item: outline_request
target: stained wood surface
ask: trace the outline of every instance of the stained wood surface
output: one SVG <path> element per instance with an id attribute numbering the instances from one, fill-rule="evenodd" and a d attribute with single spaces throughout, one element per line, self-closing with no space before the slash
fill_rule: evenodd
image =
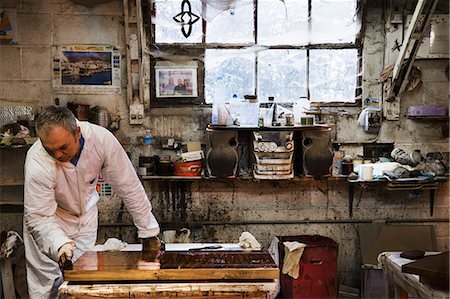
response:
<path id="1" fill-rule="evenodd" d="M 423 298 L 444 299 L 448 299 L 449 295 L 448 291 L 444 291 L 433 287 L 429 285 L 421 283 L 416 275 L 405 273 L 401 271 L 401 266 L 396 263 L 390 259 L 390 256 L 399 256 L 400 252 L 385 252 L 379 255 L 379 259 L 382 265 L 383 271 L 387 274 L 389 283 L 406 291 L 411 296 L 415 298 Z"/>
<path id="2" fill-rule="evenodd" d="M 203 283 L 160 283 L 156 282 L 152 283 L 120 283 L 98 284 L 78 283 L 76 284 L 65 281 L 59 288 L 59 294 L 64 296 L 64 298 L 90 298 L 171 298 L 197 298 L 206 299 L 210 298 L 219 299 L 244 298 L 248 299 L 257 298 L 274 298 L 278 292 L 278 287 L 275 281 L 269 282 L 225 282 Z"/>
<path id="3" fill-rule="evenodd" d="M 425 257 L 408 264 L 402 265 L 402 272 L 413 274 L 416 274 L 420 276 L 420 281 L 431 285 L 435 285 L 443 288 L 449 290 L 449 251 L 443 253 L 435 255 Z"/>
<path id="4" fill-rule="evenodd" d="M 74 263 L 73 269 L 64 271 L 64 280 L 69 281 L 141 281 L 145 280 L 160 281 L 169 281 L 178 280 L 182 281 L 225 280 L 271 280 L 279 277 L 279 270 L 267 251 L 252 252 L 244 251 L 240 252 L 232 251 L 210 252 L 206 251 L 196 252 L 167 252 L 161 257 L 161 269 L 151 269 L 146 265 L 142 263 L 141 252 L 131 251 L 107 252 L 91 251 L 85 253 Z"/>

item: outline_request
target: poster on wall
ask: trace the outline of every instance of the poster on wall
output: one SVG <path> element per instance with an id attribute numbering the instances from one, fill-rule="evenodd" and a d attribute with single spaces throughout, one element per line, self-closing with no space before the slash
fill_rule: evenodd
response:
<path id="1" fill-rule="evenodd" d="M 71 45 L 69 46 L 55 46 L 53 49 L 53 89 L 55 93 L 72 94 L 105 94 L 120 93 L 121 80 L 120 65 L 121 61 L 120 56 L 120 52 L 112 46 L 104 45 Z"/>
<path id="2" fill-rule="evenodd" d="M 0 45 L 9 45 L 18 43 L 17 26 L 17 13 L 16 9 L 8 9 L 0 8 Z"/>
<path id="3" fill-rule="evenodd" d="M 198 94 L 197 89 L 197 66 L 179 66 L 159 65 L 155 66 L 156 96 L 158 98 L 181 97 L 197 97 Z"/>

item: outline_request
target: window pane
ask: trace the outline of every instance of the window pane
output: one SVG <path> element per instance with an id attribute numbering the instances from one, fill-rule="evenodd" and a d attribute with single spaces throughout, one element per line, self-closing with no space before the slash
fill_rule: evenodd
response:
<path id="1" fill-rule="evenodd" d="M 254 24 L 253 11 L 253 0 L 243 0 L 239 1 L 236 1 L 233 8 L 227 9 L 229 5 L 214 6 L 210 4 L 207 7 L 207 13 L 205 18 L 207 22 L 206 38 L 206 42 L 211 43 L 250 43 L 254 42 L 253 31 Z"/>
<path id="2" fill-rule="evenodd" d="M 356 35 L 360 29 L 360 23 L 356 14 L 356 0 L 312 0 L 312 5 L 311 20 L 312 26 L 311 39 L 311 43 L 327 43 L 354 42 Z"/>
<path id="3" fill-rule="evenodd" d="M 354 102 L 355 98 L 355 94 L 357 70 L 358 53 L 356 49 L 345 49 L 341 50 L 310 50 L 310 80 L 309 82 L 311 94 L 311 101 L 330 102 L 337 101 L 350 102 Z"/>
<path id="4" fill-rule="evenodd" d="M 300 45 L 307 44 L 309 39 L 308 32 L 308 0 L 286 0 L 282 1 L 278 0 L 263 0 L 258 2 L 258 24 L 257 28 L 258 36 L 258 44 L 267 45 Z"/>
<path id="5" fill-rule="evenodd" d="M 269 50 L 258 53 L 258 97 L 259 101 L 264 101 L 268 99 L 268 96 L 274 96 L 276 101 L 286 101 L 293 102 L 300 97 L 307 97 L 307 91 L 306 69 L 307 63 L 305 50 Z"/>
<path id="6" fill-rule="evenodd" d="M 221 78 L 220 80 L 226 87 L 229 98 L 231 98 L 234 93 L 240 98 L 247 94 L 254 94 L 254 82 L 255 56 L 253 53 L 244 52 L 237 50 L 206 50 L 205 55 L 205 102 L 210 104 L 213 102 L 213 98 L 219 77 Z"/>
<path id="7" fill-rule="evenodd" d="M 181 29 L 181 25 L 174 20 L 173 18 L 181 12 L 181 1 L 177 0 L 154 0 L 153 2 L 155 5 L 156 17 L 152 17 L 152 23 L 155 24 L 155 43 L 201 43 L 202 39 L 202 22 L 201 18 L 196 21 L 192 26 L 192 32 L 188 38 L 184 37 Z M 201 6 L 200 0 L 190 0 L 191 6 L 191 12 L 200 17 Z M 187 10 L 187 6 L 185 5 L 185 11 Z"/>

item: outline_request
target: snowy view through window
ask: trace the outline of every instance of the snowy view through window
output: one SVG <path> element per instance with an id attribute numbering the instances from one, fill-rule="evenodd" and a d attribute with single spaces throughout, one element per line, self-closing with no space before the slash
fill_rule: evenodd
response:
<path id="1" fill-rule="evenodd" d="M 180 12 L 180 1 L 176 0 L 154 0 L 156 13 L 152 20 L 155 25 L 155 44 L 165 44 L 182 48 L 186 43 L 191 47 L 198 46 L 205 54 L 198 58 L 204 62 L 205 103 L 211 103 L 218 86 L 226 86 L 227 96 L 231 97 L 235 94 L 241 98 L 247 94 L 256 94 L 261 102 L 271 96 L 277 101 L 285 101 L 294 102 L 300 98 L 309 97 L 310 101 L 323 102 L 355 102 L 358 70 L 358 52 L 359 46 L 356 41 L 361 26 L 357 6 L 357 0 L 308 0 L 290 0 L 255 0 L 227 1 L 190 0 L 192 13 L 202 17 L 204 30 L 200 21 L 193 25 L 191 35 L 186 39 L 181 33 L 180 26 L 171 19 Z"/>

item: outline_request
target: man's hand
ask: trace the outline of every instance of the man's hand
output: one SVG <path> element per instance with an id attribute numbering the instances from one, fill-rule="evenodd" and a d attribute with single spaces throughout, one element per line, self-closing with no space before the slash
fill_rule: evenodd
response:
<path id="1" fill-rule="evenodd" d="M 75 250 L 76 246 L 75 242 L 68 242 L 63 245 L 60 248 L 58 252 L 58 263 L 60 267 L 64 270 L 71 269 L 72 267 L 72 263 L 73 251 Z"/>
<path id="2" fill-rule="evenodd" d="M 155 237 L 146 238 L 142 239 L 142 259 L 145 261 L 154 262 L 158 260 L 160 256 L 164 253 L 165 247 L 165 243 L 160 240 L 159 238 L 155 236 Z"/>

